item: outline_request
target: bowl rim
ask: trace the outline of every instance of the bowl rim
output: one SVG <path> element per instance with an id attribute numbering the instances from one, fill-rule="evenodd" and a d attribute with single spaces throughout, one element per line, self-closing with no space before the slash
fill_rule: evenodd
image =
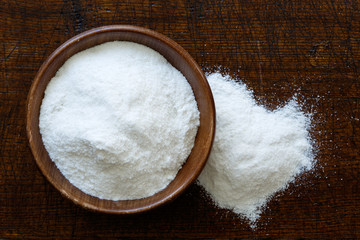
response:
<path id="1" fill-rule="evenodd" d="M 81 207 L 94 211 L 99 212 L 115 214 L 126 214 L 143 212 L 157 207 L 173 200 L 183 192 L 197 179 L 205 165 L 210 154 L 214 139 L 215 133 L 216 116 L 214 99 L 209 85 L 203 72 L 200 67 L 187 51 L 173 40 L 158 32 L 142 27 L 130 25 L 108 25 L 91 29 L 74 36 L 62 44 L 54 51 L 47 58 L 42 64 L 34 78 L 27 96 L 26 111 L 26 130 L 30 148 L 36 163 L 41 172 L 50 183 L 54 187 L 65 197 Z M 210 98 L 208 103 L 212 111 L 210 114 L 212 119 L 210 119 L 211 125 L 209 136 L 210 136 L 210 146 L 205 155 L 205 160 L 201 162 L 200 170 L 196 172 L 184 183 L 174 191 L 154 203 L 142 207 L 125 210 L 117 210 L 106 208 L 102 208 L 96 205 L 87 203 L 75 197 L 74 194 L 71 195 L 61 187 L 46 169 L 44 164 L 39 160 L 40 156 L 36 150 L 37 149 L 33 140 L 33 130 L 31 122 L 33 118 L 39 118 L 39 116 L 33 116 L 32 112 L 33 106 L 33 96 L 43 76 L 49 67 L 59 55 L 68 50 L 73 45 L 85 39 L 101 33 L 112 32 L 129 32 L 142 34 L 155 39 L 170 47 L 186 61 L 188 65 L 191 65 L 193 70 L 203 79 L 206 90 L 209 94 Z M 77 188 L 86 195 L 88 195 L 96 198 L 98 197 L 90 195 Z M 103 200 L 117 202 L 119 201 L 102 199 L 98 198 L 98 199 Z M 124 200 L 127 201 L 136 201 L 141 199 L 135 199 L 133 200 Z M 78 188 L 71 183 L 70 183 L 73 187 Z M 153 197 L 150 196 L 143 199 Z"/>

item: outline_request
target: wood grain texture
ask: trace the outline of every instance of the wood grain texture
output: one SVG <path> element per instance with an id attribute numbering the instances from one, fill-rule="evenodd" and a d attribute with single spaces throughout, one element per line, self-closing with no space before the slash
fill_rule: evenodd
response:
<path id="1" fill-rule="evenodd" d="M 27 238 L 34 239 L 128 238 L 141 239 L 145 237 L 156 238 L 287 238 L 360 238 L 360 193 L 359 184 L 360 162 L 360 83 L 358 74 L 360 61 L 360 6 L 358 1 L 313 0 L 299 1 L 280 0 L 228 1 L 213 0 L 185 1 L 159 1 L 68 0 L 26 1 L 4 0 L 0 3 L 1 44 L 0 51 L 1 70 L 0 85 L 0 238 L 11 239 Z M 314 170 L 301 176 L 282 193 L 275 196 L 264 211 L 256 229 L 252 230 L 245 220 L 229 212 L 215 208 L 195 184 L 175 201 L 154 211 L 132 216 L 114 216 L 90 212 L 79 207 L 64 198 L 45 179 L 37 168 L 29 148 L 25 130 L 26 97 L 35 74 L 48 55 L 69 38 L 91 28 L 110 24 L 129 24 L 143 26 L 159 32 L 173 39 L 189 52 L 204 70 L 209 71 L 221 66 L 223 70 L 244 81 L 254 92 L 256 99 L 271 109 L 283 105 L 297 92 L 304 105 L 304 111 L 313 113 L 313 124 L 312 135 L 317 145 L 317 164 Z"/>

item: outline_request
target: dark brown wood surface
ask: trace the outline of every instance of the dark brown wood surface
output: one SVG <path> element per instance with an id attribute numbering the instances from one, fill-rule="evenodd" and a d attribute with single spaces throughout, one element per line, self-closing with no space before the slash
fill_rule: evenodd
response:
<path id="1" fill-rule="evenodd" d="M 28 1 L 2 0 L 0 4 L 0 58 L 1 64 L 0 87 L 0 238 L 8 239 L 31 238 L 35 239 L 126 238 L 234 238 L 360 238 L 360 194 L 359 184 L 360 162 L 360 81 L 358 76 L 360 60 L 360 3 L 356 1 L 317 0 L 297 1 L 284 0 L 276 1 L 265 0 L 249 1 L 126 1 L 104 0 L 38 0 Z M 301 176 L 283 192 L 274 197 L 263 212 L 256 229 L 252 230 L 246 221 L 232 213 L 214 207 L 196 185 L 192 185 L 186 192 L 172 203 L 149 212 L 131 216 L 119 216 L 90 212 L 79 207 L 63 197 L 47 182 L 38 169 L 29 148 L 25 127 L 26 101 L 28 90 L 37 71 L 48 55 L 69 38 L 91 28 L 111 24 L 133 24 L 153 29 L 173 39 L 188 51 L 205 71 L 210 71 L 219 67 L 233 76 L 242 79 L 254 92 L 256 99 L 271 109 L 281 106 L 298 92 L 305 112 L 313 112 L 314 127 L 311 132 L 316 143 L 317 163 L 315 169 Z"/>

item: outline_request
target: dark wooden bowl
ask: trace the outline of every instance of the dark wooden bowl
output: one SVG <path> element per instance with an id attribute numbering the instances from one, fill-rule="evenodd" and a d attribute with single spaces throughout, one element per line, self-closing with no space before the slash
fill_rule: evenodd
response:
<path id="1" fill-rule="evenodd" d="M 181 47 L 176 43 L 163 35 L 148 29 L 133 26 L 123 25 L 115 25 L 111 26 L 106 26 L 87 31 L 72 38 L 56 49 L 42 65 L 39 70 L 33 82 L 28 96 L 27 111 L 27 133 L 31 149 L 37 164 L 44 175 L 52 184 L 56 188 L 66 197 L 85 208 L 106 213 L 126 214 L 140 212 L 151 209 L 175 198 L 180 194 L 193 182 L 194 182 L 202 170 L 206 162 L 211 149 L 215 130 L 215 110 L 213 98 L 210 88 L 204 75 L 200 68 L 190 55 Z M 137 200 L 122 200 L 118 201 L 104 200 L 89 195 L 83 192 L 74 186 L 64 177 L 50 158 L 43 144 L 39 129 L 39 116 L 40 108 L 46 86 L 58 70 L 69 57 L 83 50 L 106 42 L 115 40 L 124 41 L 130 41 L 145 45 L 157 51 L 161 54 L 186 77 L 194 92 L 200 114 L 200 125 L 192 152 L 174 180 L 163 190 L 152 196 Z"/>

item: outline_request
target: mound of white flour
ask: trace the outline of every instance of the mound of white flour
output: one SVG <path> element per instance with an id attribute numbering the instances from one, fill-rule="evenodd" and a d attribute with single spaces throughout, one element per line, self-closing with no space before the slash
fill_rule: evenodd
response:
<path id="1" fill-rule="evenodd" d="M 191 88 L 184 76 L 170 64 L 157 52 L 145 46 L 128 42 L 109 42 L 76 54 L 67 60 L 47 86 L 40 113 L 39 125 L 44 144 L 51 158 L 62 173 L 71 183 L 86 193 L 103 199 L 118 200 L 145 198 L 165 188 L 174 178 L 191 151 L 199 124 L 199 111 Z"/>
<path id="2" fill-rule="evenodd" d="M 261 208 L 274 193 L 285 188 L 290 181 L 303 170 L 311 167 L 313 162 L 312 147 L 308 131 L 310 121 L 308 117 L 299 110 L 295 101 L 291 101 L 284 107 L 275 111 L 268 111 L 264 107 L 257 105 L 251 93 L 244 84 L 236 83 L 227 76 L 217 73 L 207 76 L 214 96 L 216 108 L 216 132 L 213 147 L 207 163 L 198 180 L 219 207 L 230 209 L 254 222 L 259 216 Z"/>

